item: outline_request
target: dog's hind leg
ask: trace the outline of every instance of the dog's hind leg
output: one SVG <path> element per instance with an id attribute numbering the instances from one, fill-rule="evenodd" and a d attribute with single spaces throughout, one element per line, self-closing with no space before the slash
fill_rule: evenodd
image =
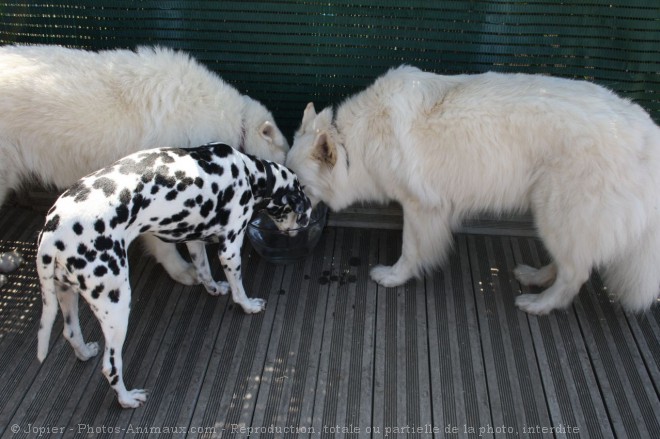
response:
<path id="1" fill-rule="evenodd" d="M 208 293 L 215 296 L 219 294 L 226 295 L 229 290 L 229 284 L 226 282 L 216 282 L 212 276 L 204 243 L 199 241 L 191 241 L 186 243 L 192 261 L 197 273 L 198 278 L 205 287 Z"/>
<path id="2" fill-rule="evenodd" d="M 531 314 L 542 315 L 547 314 L 556 309 L 562 309 L 568 307 L 579 292 L 582 285 L 588 280 L 590 273 L 588 269 L 575 270 L 571 265 L 557 265 L 557 277 L 554 283 L 540 294 L 523 294 L 517 297 L 515 301 L 516 305 L 522 310 Z"/>
<path id="3" fill-rule="evenodd" d="M 146 391 L 142 389 L 127 390 L 123 380 L 123 373 L 122 350 L 126 336 L 129 318 L 131 291 L 126 278 L 125 284 L 116 290 L 111 290 L 108 295 L 94 300 L 92 308 L 101 324 L 105 340 L 105 347 L 103 361 L 103 373 L 116 393 L 120 404 L 124 408 L 136 408 L 142 405 L 146 400 Z"/>
<path id="4" fill-rule="evenodd" d="M 233 243 L 229 243 L 223 248 L 219 248 L 219 258 L 229 284 L 232 292 L 232 298 L 234 302 L 242 307 L 245 312 L 249 314 L 259 312 L 265 309 L 266 301 L 260 298 L 248 298 L 243 286 L 241 270 L 241 259 L 240 252 L 244 235 L 239 235 Z"/>
<path id="5" fill-rule="evenodd" d="M 38 344 L 37 357 L 39 361 L 43 362 L 47 355 L 50 344 L 50 339 L 52 328 L 56 319 L 58 308 L 56 296 L 56 288 L 52 276 L 46 276 L 40 271 L 44 269 L 39 265 L 38 267 L 40 278 L 42 293 L 42 312 L 38 334 Z"/>
<path id="6" fill-rule="evenodd" d="M 448 209 L 424 209 L 404 205 L 404 216 L 402 254 L 396 263 L 392 266 L 376 265 L 370 272 L 372 279 L 384 287 L 394 287 L 402 284 L 412 277 L 420 276 L 424 270 L 442 262 L 442 258 L 451 245 L 451 228 Z"/>
<path id="7" fill-rule="evenodd" d="M 57 296 L 64 319 L 64 324 L 63 335 L 69 342 L 74 350 L 75 354 L 79 360 L 86 361 L 98 354 L 99 347 L 97 342 L 85 343 L 80 326 L 78 308 L 79 295 L 70 288 L 65 288 L 61 285 L 57 292 Z"/>
<path id="8" fill-rule="evenodd" d="M 179 253 L 174 244 L 164 242 L 155 236 L 149 234 L 145 234 L 140 238 L 148 252 L 153 255 L 158 262 L 163 266 L 172 279 L 184 285 L 195 285 L 200 283 L 194 265 L 185 261 Z"/>

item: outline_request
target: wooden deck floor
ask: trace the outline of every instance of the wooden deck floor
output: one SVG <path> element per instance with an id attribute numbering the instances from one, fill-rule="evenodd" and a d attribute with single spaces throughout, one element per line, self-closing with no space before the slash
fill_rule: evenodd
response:
<path id="1" fill-rule="evenodd" d="M 28 259 L 0 290 L 0 435 L 7 437 L 38 437 L 43 428 L 62 432 L 64 437 L 118 437 L 159 433 L 171 437 L 248 437 L 272 438 L 291 437 L 553 437 L 650 438 L 660 435 L 660 306 L 641 316 L 626 315 L 609 301 L 596 274 L 569 310 L 538 318 L 519 312 L 512 303 L 521 289 L 510 273 L 517 262 L 538 265 L 547 258 L 534 237 L 458 233 L 449 263 L 424 279 L 391 289 L 380 288 L 368 278 L 368 269 L 376 263 L 393 263 L 399 255 L 401 231 L 328 227 L 313 256 L 294 265 L 278 266 L 262 261 L 246 247 L 244 260 L 247 294 L 268 299 L 266 312 L 247 316 L 226 297 L 210 297 L 202 287 L 186 287 L 173 283 L 151 258 L 143 257 L 138 248 L 131 248 L 133 304 L 124 357 L 126 386 L 149 389 L 147 404 L 137 410 L 121 410 L 100 369 L 100 358 L 80 363 L 60 334 L 62 323 L 58 317 L 49 355 L 43 365 L 36 360 L 36 335 L 42 305 L 34 269 L 35 239 L 43 217 L 16 207 L 0 209 L 0 252 L 17 247 Z M 81 320 L 86 340 L 102 340 L 100 328 L 86 306 L 81 306 Z"/>

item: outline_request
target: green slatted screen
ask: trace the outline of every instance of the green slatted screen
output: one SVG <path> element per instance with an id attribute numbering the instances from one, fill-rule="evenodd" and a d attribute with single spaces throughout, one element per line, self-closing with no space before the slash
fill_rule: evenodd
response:
<path id="1" fill-rule="evenodd" d="M 577 0 L 403 1 L 179 1 L 29 1 L 0 2 L 0 43 L 47 43 L 94 49 L 123 47 L 132 48 L 141 44 L 160 44 L 189 51 L 242 91 L 263 102 L 273 111 L 280 126 L 289 137 L 298 125 L 305 104 L 312 99 L 320 106 L 341 101 L 346 96 L 363 88 L 390 67 L 406 63 L 440 73 L 482 72 L 487 70 L 541 73 L 594 80 L 633 99 L 648 109 L 656 120 L 660 120 L 660 0 Z"/>

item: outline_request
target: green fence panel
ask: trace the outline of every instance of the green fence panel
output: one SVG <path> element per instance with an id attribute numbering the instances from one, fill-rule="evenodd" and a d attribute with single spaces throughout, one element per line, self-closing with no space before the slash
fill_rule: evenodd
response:
<path id="1" fill-rule="evenodd" d="M 146 44 L 158 44 L 188 51 L 240 90 L 263 102 L 273 111 L 280 126 L 289 137 L 298 126 L 305 103 L 314 100 L 318 107 L 339 102 L 345 97 L 365 87 L 389 68 L 403 63 L 444 74 L 496 71 L 537 73 L 591 80 L 609 87 L 634 100 L 649 110 L 656 121 L 660 121 L 660 0 L 614 0 L 520 1 L 516 0 L 358 1 L 216 1 L 151 1 L 147 0 L 25 1 L 0 2 L 0 44 L 21 43 L 46 43 L 91 49 L 130 48 Z"/>

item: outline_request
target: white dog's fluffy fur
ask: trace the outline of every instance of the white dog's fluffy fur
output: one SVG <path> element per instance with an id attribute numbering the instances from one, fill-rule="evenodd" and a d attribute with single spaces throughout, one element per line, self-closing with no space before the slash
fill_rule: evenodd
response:
<path id="1" fill-rule="evenodd" d="M 522 310 L 540 315 L 569 305 L 595 266 L 603 269 L 606 284 L 628 311 L 643 311 L 656 301 L 660 285 L 660 129 L 643 109 L 604 88 L 587 82 L 532 75 L 490 73 L 474 75 L 441 76 L 405 66 L 389 71 L 366 90 L 346 100 L 335 112 L 328 107 L 317 115 L 312 104 L 307 107 L 286 164 L 297 173 L 313 202 L 323 201 L 337 211 L 357 201 L 398 201 L 404 212 L 402 256 L 393 266 L 374 266 L 370 276 L 385 287 L 399 285 L 439 263 L 450 246 L 452 227 L 468 214 L 486 210 L 501 212 L 531 209 L 539 232 L 554 261 L 539 270 L 519 265 L 515 273 L 522 284 L 549 286 L 542 294 L 522 294 L 515 302 Z"/>
<path id="2" fill-rule="evenodd" d="M 137 51 L 119 50 L 103 51 L 98 53 L 52 46 L 0 46 L 0 206 L 10 191 L 30 177 L 63 190 L 85 175 L 139 150 L 156 147 L 193 147 L 213 141 L 221 141 L 264 159 L 283 163 L 289 145 L 276 125 L 270 112 L 258 102 L 241 94 L 234 88 L 186 54 L 168 49 L 141 47 Z M 186 284 L 197 283 L 194 268 L 182 259 L 173 246 L 150 237 L 143 241 L 174 279 Z"/>

